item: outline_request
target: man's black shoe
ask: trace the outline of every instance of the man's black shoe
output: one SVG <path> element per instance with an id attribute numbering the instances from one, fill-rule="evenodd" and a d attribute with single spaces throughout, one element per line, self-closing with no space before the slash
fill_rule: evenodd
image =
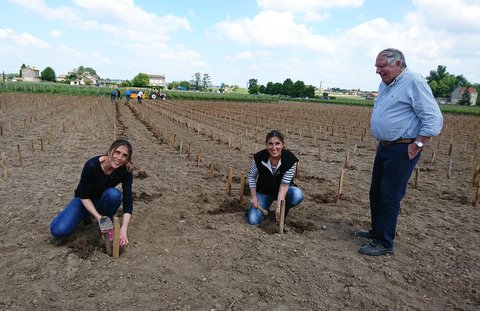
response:
<path id="1" fill-rule="evenodd" d="M 380 256 L 389 254 L 393 254 L 393 248 L 387 248 L 378 243 L 372 242 L 369 243 L 369 244 L 362 247 L 358 250 L 359 253 L 363 255 L 374 256 Z"/>
<path id="2" fill-rule="evenodd" d="M 362 230 L 355 232 L 355 237 L 359 238 L 374 239 L 374 237 L 371 233 L 370 231 Z"/>

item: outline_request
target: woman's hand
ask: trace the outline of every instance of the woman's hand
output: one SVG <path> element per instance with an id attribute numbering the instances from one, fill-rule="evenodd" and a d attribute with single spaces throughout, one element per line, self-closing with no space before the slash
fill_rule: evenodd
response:
<path id="1" fill-rule="evenodd" d="M 123 228 L 121 228 L 120 231 L 119 240 L 119 244 L 124 246 L 129 244 L 127 243 L 129 243 L 127 235 L 127 230 Z"/>
<path id="2" fill-rule="evenodd" d="M 122 221 L 122 225 L 120 229 L 120 236 L 119 234 L 120 241 L 120 245 L 128 245 L 129 241 L 128 242 L 127 232 L 129 223 L 131 218 L 131 214 L 129 213 L 124 213 L 123 216 Z"/>
<path id="3" fill-rule="evenodd" d="M 254 208 L 258 208 L 259 204 L 258 206 L 258 201 L 257 197 L 252 197 L 251 200 L 250 204 L 251 202 L 251 204 Z"/>

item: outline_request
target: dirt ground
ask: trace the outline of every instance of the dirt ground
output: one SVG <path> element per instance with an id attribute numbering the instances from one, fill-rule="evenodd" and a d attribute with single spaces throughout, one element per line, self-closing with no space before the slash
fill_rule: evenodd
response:
<path id="1" fill-rule="evenodd" d="M 109 99 L 52 95 L 4 94 L 0 95 L 0 151 L 2 168 L 0 178 L 0 310 L 379 310 L 480 310 L 480 206 L 474 207 L 476 189 L 473 185 L 479 154 L 478 117 L 446 115 L 443 134 L 428 144 L 419 163 L 417 174 L 412 175 L 398 222 L 395 252 L 393 256 L 367 257 L 358 254 L 357 249 L 368 241 L 354 238 L 354 231 L 369 227 L 368 192 L 375 145 L 369 131 L 370 108 L 300 103 L 265 104 L 181 101 L 147 101 L 143 104 L 111 103 Z M 106 255 L 96 223 L 80 224 L 72 236 L 62 242 L 52 238 L 49 231 L 50 220 L 71 200 L 85 160 L 106 151 L 114 137 L 128 137 L 134 148 L 134 211 L 129 230 L 130 246 L 123 248 L 119 260 Z M 249 196 L 240 197 L 242 174 L 248 171 L 253 152 L 263 147 L 265 132 L 275 128 L 285 132 L 287 145 L 300 159 L 296 182 L 305 193 L 305 201 L 287 216 L 285 234 L 279 234 L 272 218 L 273 210 L 260 226 L 249 226 L 245 220 L 245 205 Z M 343 168 L 343 183 L 338 201 L 340 173 Z M 232 173 L 232 186 L 228 192 L 229 169 Z"/>

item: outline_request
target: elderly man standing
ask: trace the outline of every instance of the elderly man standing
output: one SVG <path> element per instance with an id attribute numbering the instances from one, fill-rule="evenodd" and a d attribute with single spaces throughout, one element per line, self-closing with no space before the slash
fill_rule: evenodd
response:
<path id="1" fill-rule="evenodd" d="M 375 60 L 376 72 L 382 79 L 372 113 L 371 120 L 371 130 L 374 137 L 379 141 L 373 167 L 370 191 L 371 227 L 370 231 L 357 231 L 356 236 L 362 238 L 371 239 L 371 242 L 358 250 L 359 254 L 374 256 L 393 254 L 395 233 L 400 207 L 400 203 L 405 194 L 409 178 L 419 159 L 422 150 L 430 137 L 439 135 L 443 125 L 443 118 L 438 105 L 427 82 L 418 74 L 411 71 L 407 67 L 403 53 L 396 49 L 389 48 L 380 52 Z"/>

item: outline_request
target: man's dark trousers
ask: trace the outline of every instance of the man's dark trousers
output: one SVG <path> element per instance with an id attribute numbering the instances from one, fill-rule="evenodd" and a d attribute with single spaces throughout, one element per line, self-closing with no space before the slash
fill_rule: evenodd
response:
<path id="1" fill-rule="evenodd" d="M 385 145 L 379 143 L 376 154 L 372 174 L 372 180 L 370 190 L 370 198 L 372 233 L 374 237 L 374 241 L 381 244 L 386 248 L 393 249 L 397 220 L 400 208 L 400 203 L 404 196 L 407 188 L 408 181 L 420 157 L 420 152 L 412 161 L 408 157 L 408 144 L 393 144 Z"/>

